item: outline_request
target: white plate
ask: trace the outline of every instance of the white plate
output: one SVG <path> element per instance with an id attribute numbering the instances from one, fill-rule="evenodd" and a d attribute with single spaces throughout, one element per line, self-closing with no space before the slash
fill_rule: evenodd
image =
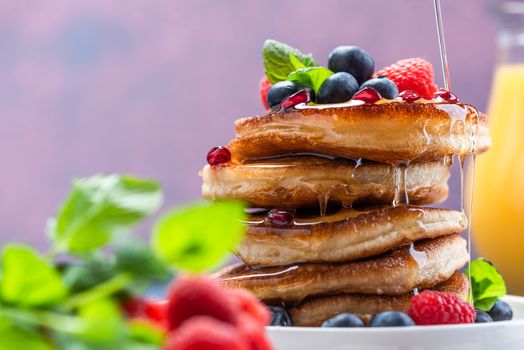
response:
<path id="1" fill-rule="evenodd" d="M 294 327 L 268 327 L 268 332 L 276 350 L 524 350 L 524 297 L 508 296 L 504 299 L 511 305 L 514 312 L 514 317 L 512 321 L 497 322 L 486 324 L 439 326 L 425 326 L 401 328 L 316 328 Z"/>

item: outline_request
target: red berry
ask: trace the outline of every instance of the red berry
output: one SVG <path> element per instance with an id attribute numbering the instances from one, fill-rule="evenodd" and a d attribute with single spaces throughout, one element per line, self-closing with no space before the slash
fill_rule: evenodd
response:
<path id="1" fill-rule="evenodd" d="M 265 330 L 265 326 L 259 324 L 257 321 L 250 317 L 245 316 L 239 320 L 238 329 L 240 335 L 246 342 L 250 350 L 273 350 L 273 347 L 266 334 Z"/>
<path id="2" fill-rule="evenodd" d="M 206 316 L 199 316 L 187 321 L 179 328 L 169 334 L 164 350 L 251 350 L 245 338 L 239 334 L 239 332 L 234 326 Z"/>
<path id="3" fill-rule="evenodd" d="M 404 90 L 406 91 L 402 91 L 399 95 L 400 98 L 409 103 L 411 103 L 421 99 L 421 96 L 417 93 L 415 91 L 409 90 Z"/>
<path id="4" fill-rule="evenodd" d="M 301 90 L 288 97 L 281 102 L 281 108 L 285 109 L 293 107 L 301 103 L 306 103 L 310 102 L 310 95 L 308 91 L 306 90 Z"/>
<path id="5" fill-rule="evenodd" d="M 448 91 L 443 89 L 439 89 L 441 90 L 436 91 L 433 96 L 433 99 L 441 99 L 447 102 L 452 103 L 458 103 L 459 101 L 457 97 L 455 95 Z"/>
<path id="6" fill-rule="evenodd" d="M 231 160 L 231 154 L 229 150 L 225 147 L 219 146 L 220 147 L 215 147 L 210 150 L 207 156 L 207 160 L 210 165 L 213 166 L 217 166 L 222 164 L 227 163 Z"/>
<path id="7" fill-rule="evenodd" d="M 425 291 L 417 295 L 412 297 L 409 312 L 409 316 L 414 320 L 417 325 L 433 325 L 456 324 L 463 324 L 474 323 L 476 315 L 475 310 L 471 305 L 454 294 L 434 291 Z"/>
<path id="8" fill-rule="evenodd" d="M 220 287 L 210 279 L 201 277 L 182 277 L 175 281 L 169 292 L 169 299 L 167 308 L 168 330 L 173 330 L 177 328 L 185 321 L 196 316 L 209 316 L 223 322 L 235 325 L 237 321 L 236 305 L 228 293 L 229 291 Z"/>
<path id="9" fill-rule="evenodd" d="M 433 67 L 431 63 L 421 58 L 410 58 L 408 59 L 401 60 L 390 66 L 386 67 L 375 73 L 376 77 L 381 76 L 385 76 L 397 85 L 399 92 L 407 90 L 413 90 L 424 98 L 427 99 L 431 99 L 437 88 L 434 82 L 434 78 Z"/>
<path id="10" fill-rule="evenodd" d="M 269 309 L 262 303 L 250 292 L 244 289 L 231 289 L 229 292 L 234 301 L 237 306 L 237 309 L 240 314 L 246 317 L 250 317 L 258 324 L 262 327 L 269 325 L 271 319 L 271 315 Z"/>
<path id="11" fill-rule="evenodd" d="M 267 217 L 270 223 L 280 226 L 286 226 L 291 224 L 294 220 L 294 214 L 291 212 L 277 209 L 273 209 L 268 212 Z"/>
<path id="12" fill-rule="evenodd" d="M 260 81 L 259 86 L 260 95 L 262 102 L 263 105 L 266 110 L 269 110 L 269 108 L 267 100 L 267 96 L 268 92 L 272 85 L 266 75 L 264 75 Z"/>
<path id="13" fill-rule="evenodd" d="M 367 104 L 372 104 L 382 98 L 379 92 L 376 90 L 370 87 L 366 87 L 361 90 L 357 92 L 353 95 L 352 99 L 357 100 L 363 101 Z"/>

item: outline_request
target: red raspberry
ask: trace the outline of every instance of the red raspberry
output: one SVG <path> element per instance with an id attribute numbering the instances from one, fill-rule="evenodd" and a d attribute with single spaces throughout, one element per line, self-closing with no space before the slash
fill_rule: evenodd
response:
<path id="1" fill-rule="evenodd" d="M 251 350 L 246 340 L 242 337 L 234 326 L 228 324 L 207 316 L 197 316 L 187 321 L 176 330 L 170 333 L 165 346 L 164 350 Z"/>
<path id="2" fill-rule="evenodd" d="M 414 320 L 417 325 L 433 325 L 456 324 L 463 324 L 474 323 L 476 314 L 474 309 L 470 304 L 453 294 L 434 291 L 425 291 L 417 295 L 412 297 L 409 312 L 409 316 Z"/>
<path id="3" fill-rule="evenodd" d="M 410 58 L 401 60 L 390 66 L 386 67 L 375 73 L 375 77 L 380 76 L 385 76 L 397 85 L 399 93 L 406 90 L 411 90 L 416 92 L 424 98 L 430 100 L 437 89 L 437 87 L 434 82 L 434 78 L 433 67 L 431 63 L 421 58 Z"/>
<path id="4" fill-rule="evenodd" d="M 273 346 L 267 337 L 265 331 L 265 325 L 261 325 L 258 320 L 254 319 L 250 315 L 244 314 L 239 320 L 237 328 L 240 335 L 246 342 L 250 350 L 273 350 Z"/>
<path id="5" fill-rule="evenodd" d="M 260 81 L 259 85 L 260 95 L 263 105 L 266 110 L 270 110 L 267 102 L 267 96 L 268 92 L 272 85 L 266 75 L 264 75 Z"/>
<path id="6" fill-rule="evenodd" d="M 122 302 L 121 306 L 123 310 L 127 317 L 132 318 L 137 318 L 142 319 L 153 322 L 155 324 L 163 327 L 166 326 L 167 316 L 167 301 L 161 300 L 155 300 L 140 298 L 131 298 Z"/>
<path id="7" fill-rule="evenodd" d="M 268 325 L 271 319 L 271 315 L 269 309 L 263 304 L 250 292 L 246 290 L 242 289 L 231 289 L 230 294 L 236 304 L 239 311 L 239 314 L 247 316 L 251 318 L 262 328 Z"/>
<path id="8" fill-rule="evenodd" d="M 236 305 L 228 293 L 229 291 L 220 287 L 210 279 L 202 277 L 182 277 L 175 281 L 169 293 L 169 299 L 167 309 L 168 329 L 173 330 L 180 326 L 183 322 L 195 316 L 209 316 L 229 324 L 235 325 L 237 320 Z"/>

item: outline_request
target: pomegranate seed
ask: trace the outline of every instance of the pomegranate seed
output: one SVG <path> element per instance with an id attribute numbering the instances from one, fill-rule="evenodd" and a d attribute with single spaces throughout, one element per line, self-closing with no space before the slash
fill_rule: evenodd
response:
<path id="1" fill-rule="evenodd" d="M 376 90 L 370 87 L 366 87 L 361 90 L 355 93 L 352 98 L 355 100 L 359 100 L 364 102 L 367 104 L 372 104 L 382 98 L 379 92 Z"/>
<path id="2" fill-rule="evenodd" d="M 293 107 L 301 103 L 307 103 L 311 101 L 311 99 L 308 91 L 306 90 L 301 90 L 288 97 L 281 102 L 281 108 L 285 109 Z"/>
<path id="3" fill-rule="evenodd" d="M 443 89 L 439 89 L 441 90 L 436 91 L 433 96 L 433 99 L 441 99 L 448 102 L 453 103 L 458 103 L 459 101 L 457 97 L 449 91 Z"/>
<path id="4" fill-rule="evenodd" d="M 401 98 L 405 101 L 409 103 L 411 103 L 421 99 L 421 96 L 417 93 L 415 91 L 409 90 L 405 90 L 400 93 L 399 96 Z"/>
<path id="5" fill-rule="evenodd" d="M 210 165 L 212 166 L 216 166 L 229 162 L 231 159 L 231 154 L 229 150 L 225 147 L 219 146 L 220 147 L 215 147 L 210 150 L 207 156 L 207 160 Z"/>
<path id="6" fill-rule="evenodd" d="M 267 218 L 272 224 L 280 226 L 286 226 L 291 224 L 294 220 L 294 214 L 291 212 L 283 210 L 275 209 L 273 209 L 268 212 L 267 217 Z"/>

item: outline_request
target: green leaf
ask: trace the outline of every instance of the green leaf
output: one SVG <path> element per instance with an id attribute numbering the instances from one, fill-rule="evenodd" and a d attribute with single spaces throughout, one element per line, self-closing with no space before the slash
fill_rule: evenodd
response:
<path id="1" fill-rule="evenodd" d="M 80 263 L 75 263 L 67 266 L 64 272 L 63 277 L 64 281 L 68 286 L 72 294 L 75 293 L 81 292 L 96 286 L 114 277 L 118 272 L 114 258 L 107 257 L 101 254 L 93 254 L 87 259 Z"/>
<path id="2" fill-rule="evenodd" d="M 30 327 L 22 328 L 18 327 L 3 318 L 0 321 L 0 349 L 5 350 L 53 350 L 53 348 L 40 332 L 39 332 L 37 328 L 28 328 Z"/>
<path id="3" fill-rule="evenodd" d="M 143 344 L 162 345 L 165 338 L 165 333 L 158 327 L 154 325 L 149 321 L 140 319 L 132 319 L 129 323 L 129 327 L 132 337 L 135 341 Z"/>
<path id="4" fill-rule="evenodd" d="M 100 299 L 85 305 L 79 308 L 78 315 L 83 323 L 82 331 L 79 335 L 80 338 L 86 340 L 100 342 L 110 342 L 115 340 L 122 336 L 123 326 L 121 312 L 116 303 L 108 299 Z"/>
<path id="5" fill-rule="evenodd" d="M 299 69 L 289 74 L 288 78 L 286 79 L 294 82 L 311 87 L 317 94 L 324 81 L 334 73 L 330 70 L 323 67 L 311 67 L 309 68 L 305 68 Z"/>
<path id="6" fill-rule="evenodd" d="M 217 266 L 224 258 L 227 252 L 233 250 L 243 237 L 245 225 L 241 222 L 246 219 L 243 205 L 237 202 L 215 202 L 198 204 L 181 209 L 172 211 L 162 217 L 155 225 L 152 244 L 156 254 L 173 268 L 197 272 L 205 271 Z"/>
<path id="7" fill-rule="evenodd" d="M 475 307 L 484 311 L 489 311 L 497 300 L 505 296 L 507 292 L 505 283 L 502 277 L 491 263 L 481 258 L 471 261 L 469 266 L 466 270 L 466 274 L 470 277 L 473 301 Z"/>
<path id="8" fill-rule="evenodd" d="M 18 245 L 7 245 L 2 254 L 2 278 L 0 284 L 0 296 L 4 302 L 25 306 L 35 306 L 52 305 L 58 303 L 64 299 L 67 293 L 67 289 L 61 278 L 60 274 L 48 261 L 38 255 L 38 253 L 30 247 Z"/>
<path id="9" fill-rule="evenodd" d="M 304 55 L 298 50 L 275 40 L 269 39 L 264 42 L 262 56 L 266 74 L 272 84 L 285 80 L 290 73 L 298 69 L 317 66 L 311 55 Z"/>
<path id="10" fill-rule="evenodd" d="M 56 220 L 56 224 L 48 223 L 48 230 L 51 230 L 51 235 L 59 247 L 63 247 L 73 253 L 85 253 L 104 245 L 110 241 L 112 234 L 128 229 L 153 212 L 161 205 L 162 200 L 161 189 L 157 182 L 125 176 L 113 175 L 97 175 L 89 178 L 79 179 L 74 181 L 73 189 L 63 205 Z"/>
<path id="11" fill-rule="evenodd" d="M 116 267 L 119 271 L 131 273 L 138 278 L 144 278 L 150 280 L 163 280 L 169 275 L 165 265 L 157 257 L 150 246 L 134 240 L 128 240 L 119 246 L 116 251 Z"/>

